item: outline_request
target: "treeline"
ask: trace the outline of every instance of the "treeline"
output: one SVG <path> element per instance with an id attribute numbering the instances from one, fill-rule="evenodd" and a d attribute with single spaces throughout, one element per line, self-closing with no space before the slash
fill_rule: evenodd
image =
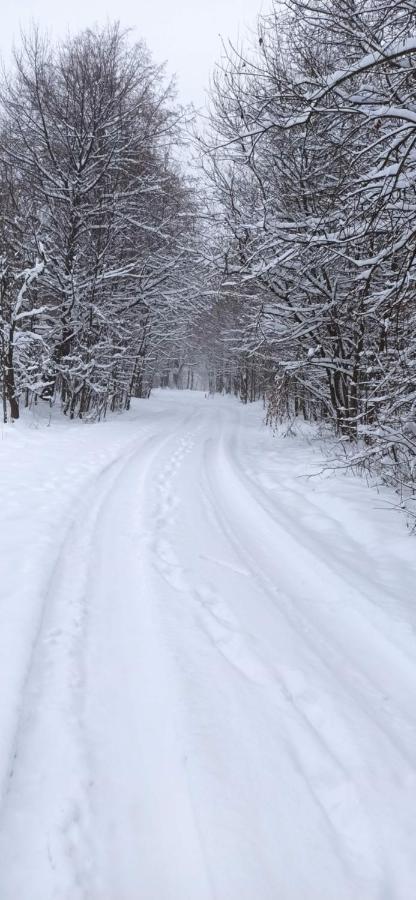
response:
<path id="1" fill-rule="evenodd" d="M 362 463 L 376 463 L 385 478 L 410 495 L 415 491 L 416 427 L 416 4 L 409 0 L 290 0 L 259 19 L 257 35 L 249 47 L 228 48 L 214 78 L 209 129 L 201 137 L 203 162 L 209 185 L 208 212 L 215 227 L 215 259 L 223 316 L 230 314 L 217 341 L 219 356 L 226 346 L 229 365 L 244 359 L 268 384 L 269 416 L 278 417 L 296 414 L 332 425 L 342 441 L 357 448 L 349 457 Z"/>
<path id="2" fill-rule="evenodd" d="M 133 44 L 118 26 L 89 30 L 52 46 L 36 30 L 23 40 L 9 75 L 2 80 L 0 99 L 0 372 L 4 420 L 18 418 L 21 403 L 58 402 L 67 416 L 100 417 L 110 410 L 128 408 L 132 396 L 147 396 L 154 382 L 234 392 L 245 401 L 265 397 L 269 420 L 296 415 L 332 426 L 352 462 L 374 466 L 407 497 L 415 496 L 416 466 L 416 0 L 287 0 L 259 18 L 257 33 L 249 46 L 226 46 L 213 78 L 210 111 L 198 128 L 197 142 L 202 168 L 192 182 L 179 159 L 184 159 L 185 117 L 162 73 L 142 43 Z"/>
<path id="3" fill-rule="evenodd" d="M 127 408 L 132 396 L 147 396 L 154 371 L 163 355 L 175 353 L 175 343 L 183 341 L 183 310 L 189 300 L 190 252 L 194 215 L 189 187 L 177 164 L 182 138 L 182 111 L 176 106 L 171 86 L 165 83 L 163 69 L 154 64 L 144 44 L 132 44 L 116 25 L 100 30 L 89 30 L 53 46 L 37 30 L 30 32 L 15 55 L 14 66 L 1 85 L 0 158 L 0 358 L 4 420 L 18 418 L 21 403 L 29 404 L 40 399 L 60 403 L 68 416 L 102 416 L 107 409 Z"/>

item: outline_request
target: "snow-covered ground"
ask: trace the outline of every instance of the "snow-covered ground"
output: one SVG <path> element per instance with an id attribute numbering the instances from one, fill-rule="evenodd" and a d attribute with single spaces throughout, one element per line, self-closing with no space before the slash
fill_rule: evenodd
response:
<path id="1" fill-rule="evenodd" d="M 205 399 L 203 394 L 157 392 L 151 400 L 136 404 L 132 412 L 99 425 L 27 420 L 2 431 L 0 446 L 0 601 L 0 900 L 362 900 L 413 900 L 416 895 L 416 538 L 407 534 L 403 519 L 389 508 L 389 497 L 344 474 L 304 477 L 322 468 L 320 445 L 307 436 L 277 437 L 263 427 L 261 407 L 244 408 L 228 398 Z"/>

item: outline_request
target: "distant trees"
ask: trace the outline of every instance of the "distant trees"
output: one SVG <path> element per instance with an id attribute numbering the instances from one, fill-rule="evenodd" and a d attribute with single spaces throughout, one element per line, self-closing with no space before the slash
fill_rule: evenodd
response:
<path id="1" fill-rule="evenodd" d="M 26 37 L 15 57 L 15 66 L 3 85 L 1 98 L 0 157 L 1 202 L 0 215 L 0 346 L 5 416 L 18 417 L 21 398 L 58 399 L 69 416 L 102 415 L 106 410 L 127 407 L 131 398 L 148 392 L 156 356 L 152 334 L 187 297 L 179 288 L 179 278 L 191 225 L 191 206 L 188 187 L 175 162 L 175 151 L 181 140 L 181 113 L 173 104 L 171 86 L 165 86 L 162 69 L 154 64 L 143 44 L 131 44 L 116 25 L 98 31 L 88 30 L 54 47 L 37 31 Z"/>
<path id="2" fill-rule="evenodd" d="M 341 439 L 360 439 L 362 448 L 353 458 L 380 463 L 385 477 L 411 494 L 415 484 L 416 436 L 416 310 L 415 293 L 416 219 L 416 3 L 398 0 L 290 0 L 259 20 L 257 40 L 250 50 L 229 48 L 214 78 L 209 129 L 204 131 L 204 164 L 220 239 L 212 258 L 222 257 L 222 281 L 234 294 L 239 312 L 234 324 L 234 354 L 237 343 L 254 368 L 266 365 L 273 376 L 269 392 L 270 414 L 298 413 L 333 424 Z"/>

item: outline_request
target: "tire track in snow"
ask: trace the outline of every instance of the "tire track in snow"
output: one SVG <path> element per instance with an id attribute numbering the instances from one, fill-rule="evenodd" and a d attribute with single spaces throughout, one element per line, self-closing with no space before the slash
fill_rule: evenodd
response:
<path id="1" fill-rule="evenodd" d="M 407 882 L 413 870 L 413 827 L 404 814 L 397 848 L 389 843 L 392 833 L 389 818 L 392 813 L 388 806 L 380 810 L 387 826 L 388 834 L 384 848 L 379 843 L 379 823 L 377 818 L 369 819 L 364 808 L 368 800 L 356 793 L 355 783 L 359 783 L 364 760 L 360 756 L 359 748 L 352 743 L 348 720 L 340 717 L 320 678 L 317 691 L 313 688 L 314 672 L 330 674 L 328 686 L 343 695 L 342 710 L 351 705 L 352 698 L 360 717 L 364 714 L 370 729 L 376 733 L 372 736 L 374 760 L 376 764 L 380 738 L 388 742 L 386 749 L 391 763 L 391 770 L 381 769 L 381 787 L 386 776 L 389 780 L 389 792 L 394 798 L 396 825 L 400 820 L 400 795 L 397 791 L 397 781 L 404 793 L 415 788 L 415 768 L 414 757 L 391 731 L 389 717 L 383 722 L 374 717 L 374 698 L 382 696 L 382 690 L 369 680 L 366 674 L 345 663 L 346 672 L 351 673 L 351 683 L 347 686 L 338 655 L 343 650 L 317 631 L 315 624 L 286 592 L 289 586 L 296 586 L 297 561 L 303 550 L 295 556 L 286 555 L 282 561 L 276 548 L 267 555 L 274 539 L 275 548 L 279 547 L 280 526 L 274 517 L 268 516 L 268 524 L 261 528 L 262 547 L 252 518 L 256 507 L 261 509 L 254 521 L 258 524 L 265 512 L 236 468 L 234 453 L 227 455 L 224 432 L 217 442 L 209 440 L 206 447 L 206 498 L 223 532 L 256 581 L 260 583 L 276 610 L 295 631 L 299 651 L 308 647 L 307 668 L 312 679 L 296 667 L 292 669 L 272 662 L 273 677 L 280 683 L 288 702 L 306 728 L 300 731 L 292 744 L 293 757 L 298 759 L 300 770 L 334 831 L 341 857 L 349 845 L 350 864 L 358 873 L 373 872 L 374 879 L 380 882 L 380 892 L 389 891 L 391 861 L 396 869 L 402 865 L 407 870 L 402 881 Z M 401 716 L 399 720 L 402 735 L 409 735 L 410 746 L 415 746 L 415 734 L 408 721 Z M 372 797 L 372 804 L 376 809 L 378 797 Z M 290 579 L 285 578 L 291 565 Z M 407 853 L 406 862 L 403 852 L 405 846 Z M 241 500 L 235 508 L 236 497 Z"/>
<path id="2" fill-rule="evenodd" d="M 173 514 L 169 485 L 186 452 L 187 426 L 195 417 L 195 409 L 191 415 L 180 414 L 178 425 L 148 456 L 136 456 L 103 511 L 96 533 L 95 570 L 91 585 L 92 592 L 87 696 L 88 740 L 95 773 L 92 800 L 100 877 L 91 896 L 96 900 L 136 900 L 137 895 L 152 900 L 214 900 L 188 779 L 176 674 L 166 637 L 163 619 L 174 579 L 171 559 L 160 539 L 164 524 Z M 108 555 L 111 535 L 115 534 L 110 563 Z M 160 579 L 170 589 L 160 593 Z"/>
<path id="3" fill-rule="evenodd" d="M 39 868 L 45 867 L 39 890 L 50 891 L 51 898 L 58 889 L 60 897 L 87 898 L 94 878 L 89 793 L 92 777 L 89 767 L 83 712 L 85 682 L 84 663 L 85 628 L 88 611 L 88 584 L 94 562 L 93 546 L 95 531 L 104 507 L 134 458 L 154 445 L 156 436 L 152 435 L 145 440 L 130 442 L 127 449 L 95 476 L 80 500 L 80 508 L 72 518 L 61 543 L 47 583 L 38 629 L 31 650 L 10 757 L 9 776 L 4 789 L 0 812 L 0 861 L 13 855 L 12 845 L 23 839 L 33 843 L 32 849 L 21 848 L 22 858 L 31 857 Z M 0 866 L 0 895 L 3 900 L 15 900 L 16 896 L 24 897 L 27 889 L 27 872 L 22 868 L 20 887 L 13 881 L 9 886 L 7 869 Z M 37 810 L 37 820 L 27 820 L 27 809 Z M 35 882 L 31 899 L 35 898 L 38 887 Z"/>

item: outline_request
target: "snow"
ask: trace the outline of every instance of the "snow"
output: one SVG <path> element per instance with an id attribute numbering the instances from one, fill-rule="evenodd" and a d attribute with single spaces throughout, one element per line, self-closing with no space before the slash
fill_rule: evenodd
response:
<path id="1" fill-rule="evenodd" d="M 412 900 L 416 881 L 416 769 L 415 540 L 391 506 L 392 494 L 369 487 L 360 478 L 321 471 L 325 457 L 313 431 L 305 426 L 296 437 L 273 434 L 262 425 L 263 413 L 259 404 L 246 408 L 231 399 L 187 392 L 159 391 L 148 401 L 136 402 L 131 412 L 95 426 L 29 417 L 3 429 L 0 445 L 1 522 L 0 743 L 0 900 L 213 900 L 382 900 Z"/>

